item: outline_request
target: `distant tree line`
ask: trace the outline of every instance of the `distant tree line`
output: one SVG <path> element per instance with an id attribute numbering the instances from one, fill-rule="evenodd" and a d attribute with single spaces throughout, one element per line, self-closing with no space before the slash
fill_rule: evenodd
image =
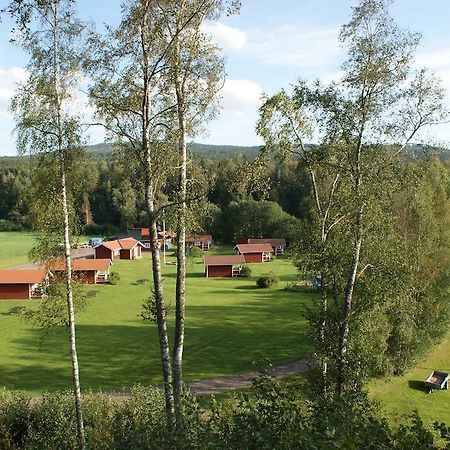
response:
<path id="1" fill-rule="evenodd" d="M 303 166 L 297 161 L 282 163 L 266 158 L 249 156 L 238 153 L 219 158 L 193 154 L 190 164 L 190 177 L 197 182 L 195 188 L 198 198 L 188 205 L 190 220 L 189 227 L 192 232 L 209 233 L 222 242 L 232 243 L 237 239 L 247 237 L 279 236 L 294 240 L 296 218 L 305 218 L 309 213 L 309 180 Z M 77 227 L 79 233 L 108 235 L 134 227 L 147 226 L 143 194 L 139 195 L 139 185 L 141 181 L 130 161 L 116 153 L 88 158 L 79 170 L 77 181 L 80 185 L 74 192 Z M 0 158 L 0 226 L 3 231 L 26 229 L 31 229 L 33 225 L 30 211 L 33 200 L 31 186 L 37 183 L 37 171 L 31 167 L 30 157 Z M 170 177 L 159 195 L 159 202 L 169 201 L 176 193 L 176 180 Z M 165 215 L 167 227 L 175 227 L 175 218 L 173 209 L 168 208 Z"/>

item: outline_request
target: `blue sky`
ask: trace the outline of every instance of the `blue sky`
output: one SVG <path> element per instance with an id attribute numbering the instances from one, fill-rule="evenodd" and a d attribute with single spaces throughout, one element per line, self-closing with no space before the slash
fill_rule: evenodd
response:
<path id="1" fill-rule="evenodd" d="M 227 81 L 221 94 L 222 111 L 219 117 L 207 125 L 208 134 L 195 138 L 197 142 L 216 144 L 255 145 L 262 143 L 254 131 L 262 92 L 273 94 L 283 87 L 287 88 L 299 78 L 329 81 L 339 76 L 340 66 L 345 56 L 338 42 L 339 27 L 350 18 L 351 8 L 357 4 L 356 0 L 243 0 L 240 15 L 224 17 L 217 23 L 206 25 L 205 31 L 210 32 L 221 47 L 226 58 Z M 448 24 L 450 17 L 450 0 L 396 0 L 391 7 L 392 15 L 400 26 L 422 33 L 423 41 L 417 55 L 417 66 L 427 66 L 442 78 L 445 87 L 450 93 L 450 31 Z M 12 134 L 13 122 L 7 111 L 7 104 L 14 91 L 15 83 L 25 77 L 26 55 L 9 43 L 10 22 L 6 21 L 0 23 L 0 155 L 16 155 L 14 138 Z M 101 23 L 116 24 L 120 21 L 120 0 L 78 0 L 79 15 L 83 19 L 91 19 L 101 28 Z M 450 124 L 443 124 L 432 128 L 420 137 L 424 139 L 450 142 Z M 98 130 L 92 133 L 91 144 L 102 140 L 102 133 Z"/>

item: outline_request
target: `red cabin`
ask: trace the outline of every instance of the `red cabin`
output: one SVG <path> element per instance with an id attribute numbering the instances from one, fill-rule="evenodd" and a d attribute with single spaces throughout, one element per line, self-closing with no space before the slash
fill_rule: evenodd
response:
<path id="1" fill-rule="evenodd" d="M 269 262 L 271 259 L 272 247 L 268 244 L 237 244 L 235 247 L 236 255 L 243 255 L 246 263 L 256 263 Z"/>
<path id="2" fill-rule="evenodd" d="M 246 262 L 242 255 L 216 255 L 212 256 L 204 256 L 205 273 L 205 277 L 228 277 L 239 276 L 241 272 L 242 265 Z"/>
<path id="3" fill-rule="evenodd" d="M 77 280 L 89 284 L 101 284 L 107 281 L 111 264 L 111 259 L 78 259 L 72 261 L 72 270 Z M 51 272 L 59 274 L 65 271 L 66 265 L 64 260 L 56 260 L 46 263 L 47 267 Z"/>
<path id="4" fill-rule="evenodd" d="M 29 270 L 14 269 L 0 270 L 0 299 L 22 299 L 41 298 L 44 292 L 44 288 L 47 282 L 47 272 L 45 268 L 37 268 Z"/>
<path id="5" fill-rule="evenodd" d="M 191 236 L 186 236 L 186 245 L 199 247 L 201 249 L 205 251 L 206 251 L 210 250 L 213 240 L 211 235 L 189 235 Z"/>
<path id="6" fill-rule="evenodd" d="M 119 239 L 117 240 L 104 242 L 95 248 L 95 259 L 109 259 L 112 261 L 122 259 L 139 259 L 142 255 L 142 249 L 144 246 L 143 244 L 135 239 L 130 237 L 130 238 Z"/>
<path id="7" fill-rule="evenodd" d="M 285 239 L 271 238 L 248 238 L 247 241 L 248 244 L 269 244 L 272 248 L 272 253 L 276 256 L 278 256 L 283 255 L 286 247 L 286 241 Z"/>

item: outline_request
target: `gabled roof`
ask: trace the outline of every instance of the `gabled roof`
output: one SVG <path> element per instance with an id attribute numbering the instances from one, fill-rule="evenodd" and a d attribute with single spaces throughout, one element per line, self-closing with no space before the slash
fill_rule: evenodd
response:
<path id="1" fill-rule="evenodd" d="M 238 252 L 243 254 L 248 253 L 255 253 L 272 252 L 272 248 L 270 244 L 238 244 L 234 247 L 238 250 Z"/>
<path id="2" fill-rule="evenodd" d="M 100 270 L 104 271 L 108 270 L 111 264 L 111 259 L 78 259 L 72 261 L 72 271 L 90 271 L 94 270 L 98 271 Z M 45 263 L 49 270 L 58 271 L 62 271 L 66 269 L 66 265 L 64 260 L 55 260 Z"/>
<path id="3" fill-rule="evenodd" d="M 142 246 L 142 244 L 137 240 L 131 237 L 127 237 L 129 238 L 120 239 L 117 241 L 122 249 L 126 250 L 130 250 L 134 248 L 137 244 L 138 245 Z"/>
<path id="4" fill-rule="evenodd" d="M 245 262 L 243 255 L 215 255 L 211 256 L 204 256 L 204 264 L 207 266 L 214 266 L 231 265 L 244 264 Z"/>
<path id="5" fill-rule="evenodd" d="M 106 241 L 94 248 L 97 248 L 101 246 L 103 246 L 107 248 L 112 251 L 117 250 L 125 249 L 126 250 L 130 250 L 136 246 L 136 245 L 140 245 L 143 246 L 139 241 L 131 237 L 127 237 L 129 238 L 125 238 L 111 241 Z"/>
<path id="6" fill-rule="evenodd" d="M 210 235 L 190 235 L 186 236 L 186 242 L 212 242 L 212 236 Z"/>
<path id="7" fill-rule="evenodd" d="M 286 241 L 285 239 L 277 238 L 248 238 L 247 241 L 248 244 L 256 244 L 265 243 L 269 244 L 274 247 L 279 246 L 286 247 Z"/>
<path id="8" fill-rule="evenodd" d="M 120 250 L 122 248 L 118 240 L 114 240 L 112 241 L 106 241 L 99 245 L 100 246 L 94 247 L 97 248 L 103 246 L 107 248 L 112 251 L 116 250 Z"/>
<path id="9" fill-rule="evenodd" d="M 41 267 L 41 268 L 30 270 L 10 269 L 4 270 L 0 270 L 0 284 L 34 284 L 42 282 L 46 278 L 47 272 L 45 268 Z"/>

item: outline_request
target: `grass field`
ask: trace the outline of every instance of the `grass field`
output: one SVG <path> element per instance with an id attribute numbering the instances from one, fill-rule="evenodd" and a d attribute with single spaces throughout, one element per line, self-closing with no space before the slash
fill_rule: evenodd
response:
<path id="1" fill-rule="evenodd" d="M 206 378 L 254 369 L 254 362 L 262 367 L 266 357 L 275 363 L 306 355 L 311 350 L 305 335 L 306 323 L 301 310 L 312 301 L 312 294 L 287 292 L 283 290 L 285 283 L 296 279 L 296 269 L 288 259 L 278 259 L 268 264 L 252 264 L 253 275 L 251 279 L 204 279 L 202 263 L 188 264 L 185 369 L 185 380 Z M 150 281 L 142 284 L 136 281 L 150 278 L 150 259 L 148 253 L 144 259 L 136 261 L 116 261 L 113 269 L 121 274 L 120 282 L 115 286 L 90 286 L 86 289 L 99 291 L 98 296 L 90 300 L 88 308 L 77 316 L 77 340 L 83 389 L 113 390 L 139 383 L 145 384 L 161 382 L 159 355 L 156 325 L 143 322 L 139 315 L 143 301 L 150 294 Z M 0 383 L 9 389 L 19 389 L 32 394 L 71 387 L 70 361 L 66 329 L 58 328 L 39 345 L 39 330 L 24 322 L 20 317 L 3 314 L 16 305 L 36 306 L 36 301 L 1 301 L 0 306 Z M 278 271 L 281 281 L 274 289 L 255 289 L 255 278 L 268 270 Z M 164 269 L 166 297 L 169 304 L 174 304 L 175 266 L 167 265 Z M 173 313 L 168 319 L 173 323 Z"/>
<path id="2" fill-rule="evenodd" d="M 17 265 L 28 262 L 28 253 L 31 249 L 34 243 L 34 234 L 23 232 L 0 232 L 0 268 Z"/>
<path id="3" fill-rule="evenodd" d="M 398 424 L 403 423 L 406 416 L 411 414 L 414 410 L 418 411 L 423 419 L 429 422 L 439 421 L 450 425 L 450 390 L 444 391 L 434 391 L 431 395 L 424 389 L 423 382 L 433 370 L 441 370 L 450 372 L 450 333 L 440 345 L 436 346 L 427 357 L 422 360 L 415 368 L 408 372 L 403 376 L 381 381 L 377 381 L 373 383 L 370 389 L 371 396 L 380 401 L 391 415 L 394 422 Z"/>

